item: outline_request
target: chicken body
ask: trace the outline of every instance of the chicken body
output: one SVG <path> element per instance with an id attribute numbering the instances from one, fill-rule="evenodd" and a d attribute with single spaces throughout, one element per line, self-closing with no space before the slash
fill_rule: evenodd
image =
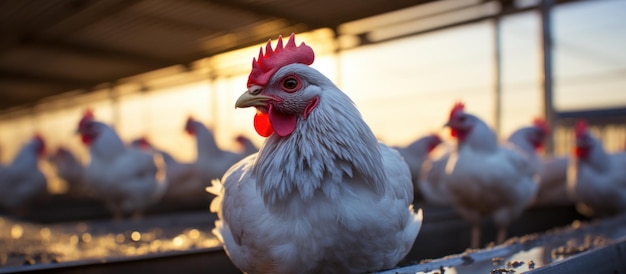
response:
<path id="1" fill-rule="evenodd" d="M 211 191 L 219 196 L 211 203 L 211 210 L 218 213 L 219 219 L 213 232 L 222 241 L 231 260 L 241 270 L 248 273 L 360 273 L 392 268 L 410 251 L 421 225 L 421 212 L 415 213 L 411 206 L 413 191 L 409 169 L 398 152 L 378 142 L 349 98 L 321 73 L 302 63 L 291 62 L 281 65 L 264 83 L 251 84 L 237 102 L 238 107 L 254 106 L 264 115 L 268 115 L 271 128 L 264 128 L 263 120 L 254 119 L 257 131 L 268 136 L 258 153 L 250 156 L 233 166 L 220 181 L 214 181 Z"/>
<path id="2" fill-rule="evenodd" d="M 89 146 L 90 156 L 90 162 L 85 171 L 85 178 L 90 187 L 112 212 L 115 218 L 121 218 L 125 214 L 131 213 L 137 218 L 149 206 L 158 201 L 162 196 L 167 186 L 165 179 L 165 171 L 163 166 L 158 166 L 159 160 L 156 154 L 146 152 L 139 149 L 126 147 L 115 131 L 107 125 L 84 116 L 79 126 L 79 131 L 85 143 Z"/>
<path id="3" fill-rule="evenodd" d="M 623 213 L 626 212 L 626 152 L 622 152 L 608 153 L 603 147 L 602 143 L 588 131 L 584 122 L 579 122 L 576 129 L 576 149 L 575 158 L 570 161 L 570 172 L 568 175 L 568 187 L 575 201 L 579 204 L 578 208 L 581 213 L 590 216 L 599 217 Z"/>
<path id="4" fill-rule="evenodd" d="M 447 152 L 438 158 L 431 160 L 423 165 L 423 169 L 418 184 L 420 191 L 425 202 L 429 204 L 442 206 L 446 206 L 450 205 L 451 201 L 450 195 L 443 181 L 445 174 L 446 166 L 451 153 Z"/>
<path id="5" fill-rule="evenodd" d="M 77 197 L 86 197 L 93 196 L 93 193 L 89 190 L 88 185 L 85 181 L 84 172 L 85 168 L 83 165 L 75 156 L 71 151 L 63 147 L 59 147 L 48 159 L 56 169 L 57 175 L 67 183 L 68 188 L 67 193 L 72 196 Z"/>
<path id="6" fill-rule="evenodd" d="M 167 152 L 153 147 L 144 137 L 130 142 L 134 147 L 160 154 L 162 157 L 165 165 L 166 171 L 167 189 L 162 199 L 167 202 L 182 203 L 192 202 L 207 197 L 205 190 L 206 185 L 200 177 L 197 167 L 195 163 L 190 163 L 180 162 Z"/>
<path id="7" fill-rule="evenodd" d="M 435 134 L 425 136 L 421 137 L 414 141 L 406 147 L 395 148 L 401 155 L 409 167 L 414 187 L 414 199 L 419 200 L 423 199 L 425 194 L 423 194 L 419 185 L 420 180 L 423 176 L 421 173 L 425 166 L 430 165 L 429 153 L 442 142 L 440 137 Z"/>
<path id="8" fill-rule="evenodd" d="M 462 105 L 457 105 L 453 111 L 447 125 L 451 127 L 452 134 L 458 139 L 457 149 L 450 156 L 446 169 L 447 173 L 444 179 L 445 184 L 455 208 L 472 226 L 472 248 L 477 248 L 480 243 L 479 237 L 482 221 L 487 218 L 492 218 L 499 229 L 497 239 L 498 243 L 502 243 L 506 236 L 506 228 L 514 220 L 519 217 L 525 208 L 532 203 L 537 191 L 538 186 L 534 178 L 537 172 L 529 158 L 518 150 L 509 146 L 503 146 L 498 143 L 495 133 L 478 117 L 464 112 Z"/>
<path id="9" fill-rule="evenodd" d="M 543 145 L 550 131 L 545 127 L 535 124 L 536 125 L 522 127 L 514 131 L 507 140 L 507 142 L 516 148 L 528 158 L 534 173 L 538 175 L 542 167 L 542 161 L 540 156 L 537 152 Z"/>
<path id="10" fill-rule="evenodd" d="M 238 135 L 235 139 L 242 147 L 242 154 L 246 156 L 256 153 L 259 150 L 257 146 L 250 139 L 243 135 Z"/>
<path id="11" fill-rule="evenodd" d="M 209 185 L 212 180 L 221 178 L 230 167 L 245 157 L 256 151 L 250 147 L 251 143 L 244 147 L 244 151 L 240 153 L 221 149 L 217 144 L 213 131 L 209 129 L 202 123 L 192 118 L 189 118 L 184 129 L 196 138 L 197 159 L 195 164 L 201 181 L 205 187 Z M 242 135 L 241 142 L 247 140 Z"/>
<path id="12" fill-rule="evenodd" d="M 567 176 L 566 176 L 569 157 L 542 157 L 536 152 L 543 147 L 543 144 L 548 136 L 550 131 L 546 123 L 542 120 L 535 120 L 532 126 L 523 127 L 512 133 L 507 141 L 522 151 L 529 157 L 533 170 L 538 171 L 539 188 L 535 200 L 535 205 L 565 205 L 572 204 L 572 200 L 569 197 L 566 186 Z"/>
<path id="13" fill-rule="evenodd" d="M 567 190 L 567 174 L 570 158 L 569 156 L 560 156 L 558 157 L 549 157 L 542 160 L 542 167 L 540 173 L 539 191 L 538 191 L 535 204 L 540 205 L 572 205 L 574 202 Z"/>
<path id="14" fill-rule="evenodd" d="M 43 140 L 40 136 L 36 136 L 23 146 L 10 164 L 0 168 L 0 205 L 9 210 L 19 214 L 24 212 L 30 204 L 47 195 L 47 182 L 46 178 L 39 168 L 38 163 L 39 157 L 45 152 L 45 144 Z"/>

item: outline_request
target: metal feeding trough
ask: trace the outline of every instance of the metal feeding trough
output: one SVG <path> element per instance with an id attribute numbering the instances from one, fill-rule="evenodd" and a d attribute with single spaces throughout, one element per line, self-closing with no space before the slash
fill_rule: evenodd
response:
<path id="1" fill-rule="evenodd" d="M 148 216 L 140 220 L 132 220 L 114 221 L 110 219 L 49 224 L 39 224 L 7 218 L 0 218 L 0 273 L 30 272 L 39 273 L 74 273 L 96 272 L 134 273 L 138 272 L 169 273 L 177 271 L 188 273 L 200 272 L 205 273 L 214 270 L 218 273 L 238 273 L 220 246 L 219 242 L 210 232 L 216 217 L 207 210 L 200 211 Z"/>
<path id="2" fill-rule="evenodd" d="M 53 194 L 32 206 L 29 210 L 21 215 L 19 219 L 37 223 L 54 223 L 113 218 L 111 212 L 107 210 L 102 201 L 95 198 L 81 197 L 79 198 L 64 194 Z M 193 211 L 208 210 L 211 199 L 211 195 L 207 194 L 205 196 L 195 197 L 191 197 L 183 201 L 177 201 L 173 202 L 167 201 L 162 201 L 148 208 L 143 214 L 148 215 L 175 213 L 185 211 Z M 0 209 L 0 216 L 8 214 Z"/>
<path id="3" fill-rule="evenodd" d="M 505 274 L 522 273 L 545 274 L 582 273 L 624 273 L 626 269 L 626 261 L 624 257 L 626 250 L 626 214 L 611 219 L 599 220 L 584 224 L 578 221 L 564 228 L 556 228 L 540 234 L 530 234 L 525 236 L 512 238 L 503 244 L 479 250 L 469 250 L 465 252 L 435 260 L 426 260 L 420 263 L 380 272 L 382 274 L 425 273 L 482 273 Z"/>
<path id="4" fill-rule="evenodd" d="M 240 273 L 232 264 L 211 233 L 215 217 L 206 209 L 198 211 L 171 213 L 147 216 L 140 220 L 113 221 L 108 219 L 47 224 L 22 221 L 8 218 L 0 218 L 0 273 L 30 272 L 35 273 L 135 273 L 139 272 L 162 273 Z M 411 273 L 417 267 L 423 270 L 438 270 L 440 265 L 449 268 L 465 262 L 463 256 L 472 257 L 474 267 L 478 265 L 480 252 L 463 253 L 469 242 L 469 225 L 450 208 L 415 205 L 424 209 L 424 224 L 413 249 L 397 269 L 387 273 L 403 272 L 405 268 Z M 510 236 L 520 236 L 544 231 L 554 227 L 563 226 L 582 218 L 571 206 L 529 209 L 509 230 Z M 505 253 L 492 253 L 498 250 L 515 250 L 520 251 L 531 249 L 530 243 L 546 242 L 553 237 L 561 238 L 566 242 L 575 231 L 602 224 L 574 227 L 540 236 L 516 239 L 505 247 L 497 247 L 483 250 L 506 259 L 504 263 L 510 260 Z M 496 231 L 492 224 L 486 223 L 483 228 L 485 243 L 492 241 Z M 451 254 L 462 254 L 420 264 L 415 264 L 426 259 L 441 258 Z M 605 235 L 607 246 L 614 243 L 613 238 Z M 621 223 L 612 223 L 618 226 L 626 227 Z M 454 235 L 452 242 L 450 235 Z"/>

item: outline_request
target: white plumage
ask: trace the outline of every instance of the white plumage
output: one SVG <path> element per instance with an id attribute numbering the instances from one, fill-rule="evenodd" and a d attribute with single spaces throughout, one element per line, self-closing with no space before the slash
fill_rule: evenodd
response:
<path id="1" fill-rule="evenodd" d="M 189 117 L 186 123 L 185 128 L 186 132 L 195 137 L 196 141 L 196 153 L 197 157 L 195 163 L 198 175 L 204 186 L 208 186 L 212 180 L 221 178 L 228 169 L 234 164 L 241 160 L 245 157 L 257 151 L 253 144 L 247 138 L 240 136 L 236 139 L 242 146 L 243 152 L 235 152 L 223 149 L 219 147 L 215 139 L 214 132 L 208 128 L 201 122 L 193 118 Z"/>
<path id="2" fill-rule="evenodd" d="M 150 153 L 155 153 L 161 155 L 165 164 L 167 188 L 162 198 L 164 202 L 180 204 L 191 203 L 208 197 L 203 191 L 207 185 L 200 177 L 196 164 L 192 162 L 187 163 L 178 161 L 169 153 L 154 147 L 145 136 L 132 141 L 131 145 L 136 148 L 144 150 Z"/>
<path id="3" fill-rule="evenodd" d="M 585 215 L 599 217 L 610 215 L 626 213 L 626 152 L 621 151 L 613 153 L 608 153 L 604 148 L 602 143 L 588 130 L 585 121 L 579 121 L 576 125 L 576 150 L 575 157 L 570 160 L 570 168 L 568 174 L 568 188 L 573 198 L 578 204 L 577 208 Z"/>
<path id="4" fill-rule="evenodd" d="M 542 166 L 540 174 L 540 182 L 535 204 L 540 205 L 573 205 L 573 198 L 568 194 L 567 187 L 567 172 L 570 160 L 570 156 L 558 156 L 556 157 L 548 157 L 542 160 Z"/>
<path id="5" fill-rule="evenodd" d="M 421 212 L 416 214 L 412 208 L 413 191 L 409 168 L 397 152 L 378 142 L 350 99 L 322 74 L 308 66 L 312 61 L 302 64 L 300 57 L 284 56 L 308 46 L 302 45 L 296 48 L 293 35 L 285 48 L 280 41 L 276 51 L 259 57 L 279 55 L 278 68 L 270 72 L 265 81 L 258 80 L 254 64 L 247 90 L 238 100 L 237 107 L 255 106 L 262 115 L 268 115 L 272 127 L 263 129 L 262 121 L 255 120 L 257 132 L 270 134 L 258 153 L 249 156 L 232 167 L 224 176 L 221 183 L 216 180 L 210 191 L 218 195 L 211 205 L 211 210 L 219 214 L 214 232 L 220 239 L 233 263 L 244 272 L 253 273 L 354 273 L 374 271 L 393 267 L 406 255 L 411 248 L 421 225 Z M 278 48 L 291 52 L 282 56 Z"/>
<path id="6" fill-rule="evenodd" d="M 409 167 L 414 187 L 414 195 L 416 200 L 424 198 L 425 194 L 421 190 L 420 181 L 424 176 L 423 169 L 426 173 L 430 166 L 431 160 L 428 154 L 442 142 L 441 138 L 436 134 L 431 134 L 419 138 L 405 147 L 399 147 L 395 148 L 401 155 Z"/>
<path id="7" fill-rule="evenodd" d="M 115 131 L 109 126 L 93 119 L 91 112 L 87 112 L 80 122 L 78 130 L 84 143 L 89 146 L 90 162 L 85 171 L 85 179 L 89 186 L 113 213 L 116 218 L 121 218 L 123 214 L 130 213 L 138 216 L 149 206 L 160 200 L 167 187 L 165 179 L 165 167 L 159 154 L 150 153 L 131 147 L 126 147 Z"/>
<path id="8" fill-rule="evenodd" d="M 23 146 L 10 164 L 6 166 L 0 166 L 0 205 L 17 214 L 21 214 L 28 210 L 28 206 L 34 202 L 46 196 L 47 192 L 47 182 L 46 178 L 39 168 L 38 163 L 39 158 L 45 151 L 45 143 L 41 136 L 36 135 L 27 143 Z"/>
<path id="9" fill-rule="evenodd" d="M 48 159 L 52 164 L 56 170 L 57 175 L 66 182 L 68 188 L 67 190 L 67 194 L 74 197 L 79 198 L 89 197 L 95 194 L 89 190 L 88 185 L 85 181 L 84 173 L 85 168 L 83 165 L 70 150 L 64 147 L 59 147 L 54 153 L 50 155 Z"/>
<path id="10" fill-rule="evenodd" d="M 418 184 L 421 193 L 426 203 L 434 205 L 445 206 L 450 205 L 451 201 L 450 195 L 443 181 L 444 176 L 447 163 L 450 156 L 450 152 L 446 152 L 438 158 L 429 161 L 424 164 Z"/>
<path id="11" fill-rule="evenodd" d="M 498 143 L 495 133 L 479 118 L 465 112 L 463 104 L 457 104 L 453 109 L 447 124 L 451 129 L 453 136 L 458 139 L 457 149 L 451 154 L 446 167 L 446 174 L 444 181 L 455 208 L 472 226 L 472 241 L 471 245 L 474 249 L 479 246 L 480 225 L 487 218 L 492 218 L 499 229 L 497 239 L 499 243 L 503 242 L 506 236 L 506 228 L 514 220 L 519 217 L 525 208 L 532 203 L 538 188 L 537 184 L 534 180 L 537 174 L 532 161 L 525 154 L 510 146 L 503 146 Z"/>

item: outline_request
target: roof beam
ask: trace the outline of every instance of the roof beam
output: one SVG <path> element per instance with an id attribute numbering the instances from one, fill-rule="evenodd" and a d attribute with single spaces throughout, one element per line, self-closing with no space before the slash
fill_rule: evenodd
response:
<path id="1" fill-rule="evenodd" d="M 0 52 L 7 51 L 20 47 L 28 47 L 48 49 L 49 48 L 54 50 L 87 56 L 94 56 L 98 58 L 107 59 L 113 58 L 143 64 L 152 68 L 168 66 L 177 63 L 172 60 L 165 60 L 156 57 L 133 53 L 71 43 L 61 42 L 61 37 L 70 35 L 86 27 L 109 17 L 131 6 L 141 0 L 111 0 L 109 1 L 97 1 L 85 6 L 82 2 L 76 2 L 75 6 L 68 7 L 68 12 L 64 16 L 60 16 L 60 20 L 49 27 L 37 32 L 20 33 L 19 30 L 15 33 L 4 35 L 5 36 L 0 43 Z"/>
<path id="2" fill-rule="evenodd" d="M 203 0 L 205 2 L 235 9 L 254 14 L 262 17 L 277 18 L 282 19 L 287 21 L 291 24 L 306 24 L 309 28 L 314 29 L 316 28 L 327 27 L 326 23 L 320 21 L 310 20 L 304 18 L 293 16 L 293 14 L 281 12 L 271 7 L 254 2 L 250 2 L 242 3 L 238 1 L 224 0 Z"/>
<path id="3" fill-rule="evenodd" d="M 106 1 L 92 1 L 87 5 L 76 4 L 73 11 L 69 15 L 62 18 L 57 23 L 35 35 L 36 37 L 45 38 L 55 38 L 70 35 L 82 29 L 116 14 L 139 2 L 141 0 L 108 0 Z M 79 4 L 83 2 L 75 2 Z"/>
<path id="4" fill-rule="evenodd" d="M 37 84 L 53 86 L 58 87 L 64 89 L 75 89 L 78 87 L 82 87 L 86 88 L 98 84 L 91 81 L 85 81 L 81 80 L 62 77 L 37 74 L 16 71 L 4 69 L 0 69 L 0 81 L 5 82 L 13 82 L 33 84 Z"/>
<path id="5" fill-rule="evenodd" d="M 107 59 L 111 59 L 133 63 L 137 63 L 154 68 L 160 68 L 176 64 L 176 61 L 148 55 L 136 53 L 132 53 L 125 51 L 121 51 L 99 47 L 90 46 L 51 40 L 41 40 L 36 43 L 21 45 L 24 47 L 28 47 L 39 50 L 50 51 L 55 51 L 75 55 L 83 56 L 88 58 Z"/>

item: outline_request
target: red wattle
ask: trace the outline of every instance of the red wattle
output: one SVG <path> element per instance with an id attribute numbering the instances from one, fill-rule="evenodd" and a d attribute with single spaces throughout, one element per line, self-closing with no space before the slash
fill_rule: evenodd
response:
<path id="1" fill-rule="evenodd" d="M 84 145 L 90 145 L 92 140 L 93 139 L 85 135 L 81 135 L 81 140 Z"/>
<path id="2" fill-rule="evenodd" d="M 274 131 L 271 124 L 269 117 L 270 116 L 266 113 L 258 111 L 254 117 L 254 127 L 256 131 L 260 136 L 265 137 L 269 137 Z"/>
<path id="3" fill-rule="evenodd" d="M 289 135 L 295 130 L 297 123 L 297 117 L 294 115 L 286 115 L 277 111 L 273 111 L 271 104 L 268 111 L 271 126 L 274 130 L 279 136 L 284 137 Z"/>

